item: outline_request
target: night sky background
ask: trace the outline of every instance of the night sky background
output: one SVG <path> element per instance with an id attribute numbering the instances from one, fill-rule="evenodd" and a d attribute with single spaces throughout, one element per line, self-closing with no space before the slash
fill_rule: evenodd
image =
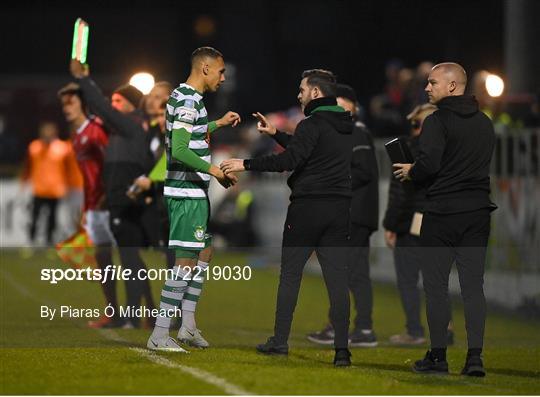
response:
<path id="1" fill-rule="evenodd" d="M 502 0 L 454 1 L 400 1 L 396 0 L 362 1 L 223 1 L 165 1 L 148 2 L 138 1 L 124 2 L 102 1 L 64 3 L 50 2 L 16 2 L 2 6 L 0 18 L 2 60 L 0 64 L 0 113 L 10 114 L 25 106 L 41 117 L 47 117 L 50 112 L 58 112 L 55 91 L 69 80 L 68 68 L 74 20 L 80 16 L 91 25 L 88 60 L 93 77 L 107 94 L 116 86 L 127 82 L 132 73 L 145 70 L 152 73 L 159 80 L 169 80 L 175 85 L 185 80 L 189 70 L 189 56 L 194 49 L 202 45 L 214 46 L 224 53 L 226 62 L 235 65 L 234 76 L 230 73 L 226 105 L 246 115 L 256 110 L 264 112 L 287 108 L 296 104 L 297 89 L 301 71 L 319 66 L 334 71 L 341 82 L 353 85 L 363 105 L 384 86 L 384 64 L 392 58 L 400 58 L 406 66 L 413 67 L 423 60 L 460 62 L 471 73 L 479 69 L 487 69 L 495 73 L 503 71 L 504 13 Z M 23 134 L 35 133 L 36 121 L 7 118 L 8 129 L 17 129 Z M 39 98 L 28 100 L 28 94 L 40 89 Z M 214 98 L 208 97 L 207 107 L 212 111 Z"/>

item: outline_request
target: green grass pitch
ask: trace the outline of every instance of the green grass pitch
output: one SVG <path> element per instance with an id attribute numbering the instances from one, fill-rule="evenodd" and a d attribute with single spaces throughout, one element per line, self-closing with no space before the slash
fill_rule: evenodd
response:
<path id="1" fill-rule="evenodd" d="M 38 256 L 26 261 L 20 260 L 17 251 L 4 249 L 1 253 L 0 281 L 1 303 L 0 393 L 5 394 L 230 394 L 320 394 L 329 395 L 382 394 L 475 394 L 538 394 L 540 390 L 540 323 L 492 312 L 488 316 L 484 356 L 488 375 L 481 380 L 459 376 L 466 351 L 462 306 L 455 304 L 456 345 L 449 349 L 448 357 L 451 374 L 444 377 L 413 374 L 410 369 L 413 361 L 422 357 L 426 348 L 398 348 L 387 345 L 388 336 L 403 331 L 404 319 L 395 286 L 375 284 L 374 328 L 381 343 L 377 348 L 353 348 L 353 367 L 338 370 L 332 366 L 333 349 L 310 344 L 304 335 L 324 325 L 328 301 L 322 278 L 305 274 L 294 320 L 288 357 L 269 357 L 257 354 L 253 348 L 272 333 L 278 272 L 277 268 L 254 269 L 251 281 L 206 281 L 197 314 L 198 324 L 211 344 L 208 350 L 192 350 L 190 354 L 150 353 L 144 348 L 150 331 L 143 329 L 100 332 L 85 327 L 87 319 L 40 319 L 40 305 L 70 305 L 75 308 L 103 308 L 103 299 L 98 283 L 75 281 L 51 285 L 39 279 L 40 267 L 60 267 L 57 261 Z M 245 264 L 247 259 L 241 255 L 218 255 L 214 259 L 215 264 Z M 162 282 L 156 281 L 151 286 L 157 303 Z M 158 256 L 148 252 L 145 257 L 153 263 L 159 263 Z M 123 285 L 119 284 L 119 296 L 124 297 Z"/>

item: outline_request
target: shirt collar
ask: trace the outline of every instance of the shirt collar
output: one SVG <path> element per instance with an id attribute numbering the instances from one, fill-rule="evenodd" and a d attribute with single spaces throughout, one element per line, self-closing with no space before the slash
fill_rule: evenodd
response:
<path id="1" fill-rule="evenodd" d="M 80 134 L 88 125 L 90 121 L 89 119 L 86 119 L 83 123 L 76 131 L 77 134 Z"/>

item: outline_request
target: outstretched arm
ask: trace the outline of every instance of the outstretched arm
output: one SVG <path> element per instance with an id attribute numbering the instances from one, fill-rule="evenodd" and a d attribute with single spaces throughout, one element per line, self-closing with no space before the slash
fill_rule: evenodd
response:
<path id="1" fill-rule="evenodd" d="M 291 171 L 295 169 L 306 161 L 311 154 L 318 141 L 319 133 L 317 129 L 308 131 L 304 123 L 300 123 L 295 133 L 285 151 L 279 154 L 244 160 L 237 159 L 225 160 L 220 166 L 224 173 L 242 171 L 247 170 L 276 172 Z"/>
<path id="2" fill-rule="evenodd" d="M 89 70 L 87 65 L 83 65 L 77 60 L 72 59 L 70 63 L 70 69 L 72 76 L 77 79 L 85 100 L 91 111 L 102 119 L 104 123 L 111 127 L 110 132 L 129 137 L 133 136 L 141 131 L 141 127 L 132 119 L 114 109 L 96 84 L 89 76 Z"/>
<path id="3" fill-rule="evenodd" d="M 235 112 L 228 111 L 224 116 L 217 120 L 213 121 L 208 124 L 208 131 L 211 133 L 215 132 L 218 129 L 225 126 L 230 125 L 234 128 L 241 122 L 241 118 L 239 114 Z"/>

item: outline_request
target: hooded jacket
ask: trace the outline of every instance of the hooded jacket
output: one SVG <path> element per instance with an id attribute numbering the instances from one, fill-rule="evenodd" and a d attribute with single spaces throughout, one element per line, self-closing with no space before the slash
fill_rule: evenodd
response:
<path id="1" fill-rule="evenodd" d="M 294 171 L 288 179 L 288 184 L 292 191 L 291 200 L 304 197 L 351 197 L 351 174 L 352 138 L 353 122 L 349 112 L 338 106 L 335 97 L 324 97 L 310 101 L 304 111 L 306 118 L 299 123 L 293 136 L 280 132 L 276 133 L 274 137 L 286 150 L 280 154 L 245 160 L 244 165 L 246 170 L 279 172 L 286 171 Z"/>
<path id="2" fill-rule="evenodd" d="M 495 207 L 489 199 L 490 187 L 489 171 L 495 140 L 494 128 L 489 118 L 479 110 L 478 103 L 474 97 L 467 95 L 445 97 L 437 103 L 439 109 L 425 119 L 420 137 L 419 153 L 409 174 L 414 183 L 427 183 L 427 193 L 426 212 L 430 212 L 446 214 L 473 211 L 477 209 Z"/>
<path id="3" fill-rule="evenodd" d="M 373 139 L 371 133 L 363 123 L 357 121 L 354 126 L 352 137 L 352 152 L 351 175 L 352 190 L 351 211 L 351 222 L 356 225 L 368 228 L 371 232 L 378 229 L 379 217 L 379 174 Z"/>
<path id="4" fill-rule="evenodd" d="M 141 124 L 142 118 L 138 118 L 138 111 L 128 115 L 123 114 L 113 109 L 93 80 L 88 77 L 77 80 L 90 111 L 102 119 L 109 134 L 109 142 L 105 152 L 103 175 L 105 190 L 106 204 L 108 208 L 121 206 L 130 206 L 136 204 L 141 204 L 142 196 L 135 202 L 126 196 L 126 192 L 136 178 L 148 171 L 151 167 L 152 158 L 145 140 L 145 133 Z"/>

